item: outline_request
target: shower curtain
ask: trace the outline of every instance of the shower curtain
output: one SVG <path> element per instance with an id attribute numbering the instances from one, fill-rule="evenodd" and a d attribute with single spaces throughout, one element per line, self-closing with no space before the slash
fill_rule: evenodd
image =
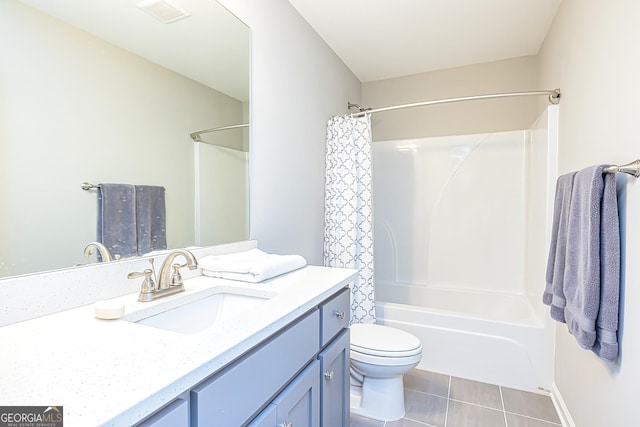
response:
<path id="1" fill-rule="evenodd" d="M 327 124 L 326 169 L 325 192 L 324 266 L 358 269 L 358 275 L 351 287 L 351 323 L 375 323 L 373 247 L 372 186 L 371 155 L 371 124 L 370 115 L 356 118 L 351 116 L 332 117 Z"/>

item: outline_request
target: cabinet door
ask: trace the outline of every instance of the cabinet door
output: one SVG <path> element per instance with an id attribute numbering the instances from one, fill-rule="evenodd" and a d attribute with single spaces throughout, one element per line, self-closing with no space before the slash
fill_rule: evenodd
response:
<path id="1" fill-rule="evenodd" d="M 273 402 L 277 407 L 277 426 L 298 427 L 320 427 L 320 372 L 319 361 L 314 361 L 290 384 L 283 391 Z"/>
<path id="2" fill-rule="evenodd" d="M 273 404 L 269 404 L 254 420 L 247 425 L 247 427 L 275 427 L 277 424 L 277 406 Z"/>
<path id="3" fill-rule="evenodd" d="M 321 372 L 321 425 L 335 427 L 349 427 L 350 385 L 350 361 L 349 357 L 350 343 L 349 329 L 345 329 L 326 349 L 321 352 L 319 356 Z"/>

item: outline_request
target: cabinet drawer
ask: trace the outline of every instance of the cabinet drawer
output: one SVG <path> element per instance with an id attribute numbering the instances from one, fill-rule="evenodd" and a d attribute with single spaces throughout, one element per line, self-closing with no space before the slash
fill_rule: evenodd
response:
<path id="1" fill-rule="evenodd" d="M 319 311 L 316 310 L 285 331 L 272 338 L 228 368 L 192 389 L 191 394 L 191 426 L 240 426 L 253 416 L 258 409 L 262 407 L 316 355 L 319 349 Z"/>
<path id="2" fill-rule="evenodd" d="M 320 307 L 322 328 L 321 331 L 321 346 L 325 346 L 328 342 L 344 328 L 349 327 L 350 309 L 350 289 L 346 288 L 334 297 L 324 302 Z"/>

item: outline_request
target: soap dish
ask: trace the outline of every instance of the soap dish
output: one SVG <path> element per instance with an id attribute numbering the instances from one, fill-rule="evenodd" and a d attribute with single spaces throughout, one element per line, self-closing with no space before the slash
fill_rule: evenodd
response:
<path id="1" fill-rule="evenodd" d="M 101 319 L 110 320 L 117 319 L 121 318 L 124 314 L 124 304 L 120 302 L 112 300 L 102 300 L 97 302 L 96 302 L 94 307 L 95 311 L 95 317 Z"/>

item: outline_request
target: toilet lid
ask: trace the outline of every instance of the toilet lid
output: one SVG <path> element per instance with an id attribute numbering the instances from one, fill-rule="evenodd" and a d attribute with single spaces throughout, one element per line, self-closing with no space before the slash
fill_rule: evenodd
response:
<path id="1" fill-rule="evenodd" d="M 370 324 L 355 324 L 350 326 L 351 346 L 351 350 L 366 354 L 390 357 L 402 357 L 416 354 L 421 352 L 422 346 L 419 339 L 410 333 L 394 328 L 386 326 Z"/>

